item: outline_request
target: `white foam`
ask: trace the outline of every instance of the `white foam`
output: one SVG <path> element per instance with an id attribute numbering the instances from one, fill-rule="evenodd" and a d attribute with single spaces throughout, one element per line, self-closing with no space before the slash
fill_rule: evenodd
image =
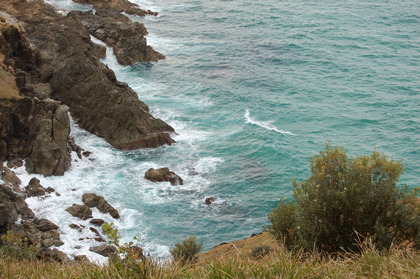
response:
<path id="1" fill-rule="evenodd" d="M 245 118 L 245 123 L 248 123 L 253 124 L 268 130 L 273 131 L 286 135 L 291 135 L 296 136 L 296 135 L 289 131 L 282 130 L 276 127 L 269 122 L 267 121 L 259 121 L 255 120 L 250 117 L 250 113 L 248 109 L 245 112 L 244 116 Z"/>

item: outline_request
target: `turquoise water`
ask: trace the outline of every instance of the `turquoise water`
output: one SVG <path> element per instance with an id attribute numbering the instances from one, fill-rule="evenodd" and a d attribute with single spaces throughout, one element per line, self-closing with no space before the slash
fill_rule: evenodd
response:
<path id="1" fill-rule="evenodd" d="M 142 6 L 159 12 L 159 17 L 131 18 L 144 23 L 149 31 L 148 42 L 157 50 L 166 55 L 167 59 L 158 63 L 125 67 L 119 66 L 111 55 L 104 61 L 115 70 L 118 78 L 130 84 L 150 107 L 153 114 L 174 126 L 176 145 L 157 149 L 126 152 L 115 150 L 102 140 L 74 128 L 77 143 L 94 153 L 95 162 L 75 162 L 71 171 L 63 178 L 48 178 L 43 184 L 52 183 L 68 194 L 68 204 L 85 192 L 94 191 L 104 196 L 122 212 L 123 218 L 116 223 L 126 241 L 138 234 L 142 245 L 153 255 L 166 255 L 173 243 L 195 234 L 207 250 L 220 243 L 240 239 L 259 232 L 268 224 L 266 216 L 276 205 L 281 195 L 291 199 L 293 190 L 291 179 L 303 180 L 310 175 L 308 159 L 323 149 L 327 141 L 343 147 L 353 156 L 371 153 L 373 148 L 405 163 L 405 172 L 400 181 L 413 187 L 418 186 L 420 147 L 420 8 L 418 1 L 305 1 L 195 0 L 149 0 L 136 2 Z M 174 187 L 164 184 L 154 184 L 144 179 L 144 173 L 148 168 L 165 166 L 178 173 L 185 181 L 184 186 Z M 216 197 L 216 202 L 210 206 L 204 205 L 204 199 L 211 196 Z M 65 214 L 57 213 L 56 222 L 64 224 Z M 52 1 L 52 3 L 74 7 L 69 1 Z M 78 187 L 76 192 L 70 192 L 68 183 Z M 40 207 L 38 212 L 47 215 L 48 210 Z"/>

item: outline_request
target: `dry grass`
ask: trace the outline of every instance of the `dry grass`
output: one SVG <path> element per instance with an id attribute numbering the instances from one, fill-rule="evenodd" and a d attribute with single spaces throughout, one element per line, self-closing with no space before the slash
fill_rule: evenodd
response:
<path id="1" fill-rule="evenodd" d="M 316 253 L 306 254 L 294 254 L 284 250 L 275 242 L 269 234 L 264 233 L 246 239 L 219 246 L 212 250 L 200 255 L 197 264 L 184 267 L 178 264 L 159 264 L 152 261 L 143 262 L 128 262 L 115 264 L 107 266 L 100 266 L 80 263 L 66 264 L 25 260 L 21 261 L 8 257 L 0 257 L 0 278 L 152 278 L 302 278 L 420 278 L 420 253 L 407 249 L 398 249 L 386 254 L 379 254 L 369 243 L 365 244 L 361 255 L 343 253 L 338 257 L 323 257 Z M 254 258 L 251 253 L 254 248 L 263 245 L 269 245 L 274 250 L 264 257 Z"/>

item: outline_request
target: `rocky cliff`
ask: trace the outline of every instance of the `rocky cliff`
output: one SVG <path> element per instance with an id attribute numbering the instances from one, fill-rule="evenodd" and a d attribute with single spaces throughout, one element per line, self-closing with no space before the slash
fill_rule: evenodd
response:
<path id="1" fill-rule="evenodd" d="M 5 18 L 0 15 L 0 73 L 4 77 L 0 82 L 0 161 L 13 160 L 20 158 L 26 158 L 26 167 L 29 172 L 47 175 L 63 175 L 70 165 L 70 153 L 67 146 L 67 141 L 70 130 L 70 123 L 68 113 L 68 107 L 47 97 L 47 93 L 50 89 L 49 85 L 39 82 L 40 73 L 38 69 L 40 62 L 39 52 L 32 50 L 22 27 L 16 24 L 7 24 Z"/>
<path id="2" fill-rule="evenodd" d="M 19 179 L 10 168 L 25 163 L 27 172 L 45 175 L 63 175 L 70 165 L 70 154 L 73 149 L 81 157 L 81 150 L 70 136 L 70 113 L 80 127 L 103 138 L 118 149 L 131 149 L 155 147 L 174 143 L 169 134 L 175 130 L 163 121 L 152 116 L 147 105 L 140 101 L 136 93 L 128 85 L 117 80 L 113 71 L 98 60 L 105 56 L 105 48 L 93 43 L 90 38 L 91 33 L 113 47 L 119 61 L 124 64 L 131 64 L 139 62 L 156 61 L 165 57 L 147 46 L 144 35 L 148 32 L 142 24 L 134 23 L 114 10 L 91 13 L 72 12 L 64 16 L 41 0 L 0 0 L 0 169 L 1 173 L 0 190 L 0 234 L 10 231 L 28 239 L 30 243 L 41 249 L 41 257 L 63 261 L 69 260 L 64 254 L 53 247 L 62 245 L 57 226 L 46 219 L 38 219 L 25 202 L 26 197 L 51 194 L 55 189 L 44 189 L 35 177 L 24 189 Z M 113 217 L 118 218 L 118 212 L 99 196 L 94 196 L 101 211 L 109 212 Z M 8 161 L 8 168 L 3 166 L 3 161 Z M 110 1 L 124 4 L 127 1 Z M 132 5 L 130 10 L 139 9 Z"/>
<path id="3" fill-rule="evenodd" d="M 71 114 L 80 127 L 107 140 L 110 144 L 119 149 L 133 149 L 149 147 L 156 147 L 174 142 L 168 134 L 175 130 L 162 120 L 154 118 L 149 112 L 148 106 L 139 100 L 137 94 L 128 85 L 117 80 L 112 70 L 98 60 L 103 54 L 103 48 L 93 43 L 90 39 L 90 32 L 84 25 L 79 17 L 71 13 L 66 16 L 62 16 L 51 6 L 40 0 L 27 1 L 23 0 L 8 0 L 0 2 L 0 10 L 7 14 L 9 19 L 20 23 L 24 28 L 29 41 L 34 48 L 39 50 L 39 74 L 37 78 L 39 82 L 49 84 L 51 88 L 50 97 L 68 106 Z"/>

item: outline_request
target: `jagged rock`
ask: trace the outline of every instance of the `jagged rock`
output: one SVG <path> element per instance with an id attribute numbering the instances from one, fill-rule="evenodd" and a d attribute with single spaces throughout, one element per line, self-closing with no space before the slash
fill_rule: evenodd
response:
<path id="1" fill-rule="evenodd" d="M 210 204 L 217 199 L 214 197 L 210 197 L 205 199 L 205 204 L 209 205 Z"/>
<path id="2" fill-rule="evenodd" d="M 56 245 L 61 245 L 60 235 L 57 230 L 59 226 L 46 219 L 38 219 L 27 205 L 23 198 L 12 191 L 9 187 L 0 184 L 0 235 L 8 231 L 12 231 L 14 234 L 22 237 L 28 239 L 28 243 L 44 249 Z M 22 219 L 18 222 L 19 217 Z"/>
<path id="3" fill-rule="evenodd" d="M 21 181 L 17 176 L 14 171 L 12 171 L 8 169 L 4 169 L 1 174 L 1 179 L 4 181 L 6 185 L 10 186 L 14 191 L 19 192 L 21 191 L 20 187 Z"/>
<path id="4" fill-rule="evenodd" d="M 57 225 L 47 219 L 40 219 L 33 222 L 37 225 L 37 229 L 44 232 L 52 230 L 55 230 L 59 228 Z"/>
<path id="5" fill-rule="evenodd" d="M 159 14 L 150 10 L 144 10 L 140 9 L 138 5 L 130 2 L 131 1 L 125 0 L 105 0 L 107 1 L 101 0 L 72 0 L 77 3 L 88 4 L 89 4 L 99 9 L 112 9 L 116 10 L 120 12 L 124 12 L 128 14 L 137 15 L 141 16 L 150 15 L 151 15 L 155 16 Z"/>
<path id="6" fill-rule="evenodd" d="M 35 95 L 33 87 L 24 85 L 34 83 L 35 80 L 42 83 L 48 83 L 52 86 L 50 96 L 68 106 L 71 114 L 80 127 L 105 139 L 116 148 L 125 150 L 149 147 L 158 147 L 162 145 L 175 143 L 169 134 L 174 131 L 172 127 L 161 120 L 150 115 L 147 105 L 140 101 L 136 93 L 126 84 L 117 81 L 112 71 L 99 61 L 98 46 L 92 42 L 88 31 L 81 22 L 70 16 L 62 16 L 51 6 L 39 0 L 30 1 L 10 0 L 0 2 L 0 8 L 23 24 L 32 46 L 39 49 L 38 59 L 32 59 L 35 63 L 29 64 L 30 60 L 25 59 L 26 66 L 34 64 L 32 68 L 40 67 L 29 81 L 24 72 L 17 80 L 16 85 L 19 89 L 16 96 L 23 92 L 28 95 Z M 27 168 L 36 172 L 35 166 L 44 162 L 48 164 L 56 158 L 59 166 L 65 165 L 60 159 L 64 158 L 53 149 L 50 153 L 56 156 L 45 160 L 34 160 Z M 37 139 L 37 146 L 30 151 L 36 152 L 46 144 L 50 149 L 54 147 L 47 140 Z M 7 146 L 10 155 L 11 146 L 0 138 L 0 152 Z M 56 173 L 40 168 L 43 174 Z M 23 149 L 14 151 L 22 153 L 27 151 Z M 33 154 L 35 158 L 39 158 L 38 154 Z M 19 157 L 25 158 L 21 153 Z M 54 121 L 56 124 L 61 121 Z"/>
<path id="7" fill-rule="evenodd" d="M 104 42 L 109 46 L 113 48 L 114 55 L 116 56 L 118 62 L 123 65 L 131 65 L 140 62 L 159 61 L 157 60 L 165 59 L 165 56 L 157 52 L 148 45 L 145 37 L 148 33 L 143 23 L 133 22 L 127 17 L 114 10 L 98 10 L 94 13 L 91 11 L 81 12 L 83 11 L 72 11 L 66 16 L 77 18 L 89 31 L 93 36 Z"/>
<path id="8" fill-rule="evenodd" d="M 34 212 L 29 207 L 25 207 L 20 210 L 20 213 L 23 220 L 33 219 L 35 216 Z"/>
<path id="9" fill-rule="evenodd" d="M 16 168 L 23 166 L 24 162 L 20 159 L 14 159 L 10 160 L 7 164 L 7 166 L 9 169 Z"/>
<path id="10" fill-rule="evenodd" d="M 183 179 L 167 168 L 165 167 L 166 168 L 161 168 L 157 169 L 151 168 L 145 173 L 145 178 L 153 182 L 162 182 L 167 181 L 171 183 L 171 185 L 183 185 Z"/>
<path id="11" fill-rule="evenodd" d="M 82 196 L 83 203 L 87 206 L 90 207 L 97 207 L 100 212 L 105 213 L 109 213 L 112 217 L 117 219 L 120 217 L 118 211 L 107 202 L 104 198 L 93 193 L 87 193 Z"/>
<path id="12" fill-rule="evenodd" d="M 104 245 L 97 246 L 93 247 L 90 247 L 89 250 L 90 251 L 97 253 L 103 256 L 108 257 L 108 255 L 112 254 L 117 252 L 117 248 L 115 246 L 109 245 L 104 244 Z"/>
<path id="13" fill-rule="evenodd" d="M 23 198 L 14 193 L 9 187 L 0 184 L 0 234 L 12 230 L 15 226 L 15 224 L 19 217 L 19 213 L 23 208 L 27 207 L 27 205 Z"/>
<path id="14" fill-rule="evenodd" d="M 25 187 L 26 191 L 28 197 L 36 196 L 40 196 L 45 195 L 46 191 L 46 189 L 40 184 L 40 180 L 34 177 L 29 181 L 29 184 Z"/>
<path id="15" fill-rule="evenodd" d="M 90 223 L 98 226 L 101 226 L 106 222 L 102 219 L 95 218 L 91 220 Z"/>
<path id="16" fill-rule="evenodd" d="M 66 209 L 64 209 L 72 215 L 72 216 L 77 217 L 83 220 L 86 220 L 93 217 L 92 214 L 92 210 L 88 207 L 85 205 L 81 205 L 73 204 L 73 205 L 69 207 Z"/>

